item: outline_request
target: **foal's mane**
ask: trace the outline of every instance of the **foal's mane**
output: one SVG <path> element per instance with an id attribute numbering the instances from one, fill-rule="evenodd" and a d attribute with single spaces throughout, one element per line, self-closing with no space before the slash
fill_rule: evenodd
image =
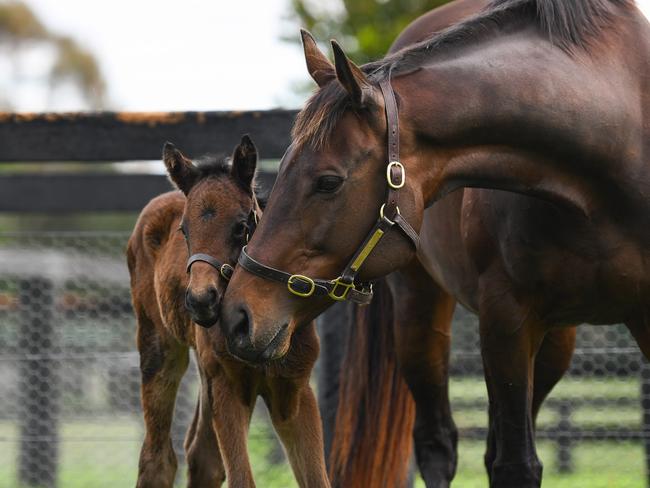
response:
<path id="1" fill-rule="evenodd" d="M 231 164 L 230 157 L 220 154 L 206 154 L 197 159 L 193 160 L 193 164 L 199 170 L 199 181 L 209 177 L 226 176 L 230 174 Z"/>
<path id="2" fill-rule="evenodd" d="M 634 0 L 491 0 L 490 4 L 480 13 L 444 30 L 421 42 L 385 57 L 381 60 L 363 65 L 362 69 L 372 83 L 376 83 L 390 76 L 397 76 L 415 71 L 432 56 L 449 47 L 461 47 L 499 32 L 500 28 L 519 22 L 535 25 L 554 44 L 571 55 L 578 50 L 589 52 L 593 47 L 593 41 L 601 31 L 611 25 L 622 10 L 634 8 Z M 308 144 L 316 148 L 326 144 L 335 126 L 345 112 L 352 107 L 347 93 L 338 82 L 331 82 L 318 90 L 308 101 L 297 117 L 292 132 L 294 144 L 298 147 Z"/>
<path id="3" fill-rule="evenodd" d="M 232 157 L 221 154 L 206 154 L 192 161 L 199 172 L 198 182 L 209 178 L 215 178 L 224 176 L 229 178 L 231 177 Z M 258 187 L 254 179 L 253 186 L 253 191 L 260 208 L 264 209 L 266 205 L 267 197 Z"/>

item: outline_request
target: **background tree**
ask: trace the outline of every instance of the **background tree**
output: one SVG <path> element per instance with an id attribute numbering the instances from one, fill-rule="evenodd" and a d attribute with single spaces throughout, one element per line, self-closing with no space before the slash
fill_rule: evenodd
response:
<path id="1" fill-rule="evenodd" d="M 12 75 L 11 79 L 4 79 L 5 83 L 14 81 L 14 85 L 27 82 L 39 82 L 51 93 L 68 82 L 77 89 L 88 108 L 97 109 L 104 107 L 106 92 L 106 86 L 98 63 L 93 54 L 72 38 L 52 32 L 42 23 L 27 5 L 19 1 L 0 2 L 0 50 L 5 54 L 11 68 Z M 22 72 L 21 59 L 31 48 L 46 48 L 52 51 L 53 57 L 44 78 L 39 74 L 31 76 Z M 2 86 L 0 97 L 0 108 L 11 109 L 12 85 Z"/>
<path id="2" fill-rule="evenodd" d="M 335 38 L 341 42 L 347 53 L 355 62 L 360 64 L 380 58 L 385 54 L 395 38 L 409 23 L 420 15 L 434 8 L 449 2 L 451 0 L 339 0 L 335 2 L 325 2 L 317 0 L 291 0 L 293 16 L 301 25 L 311 31 L 319 41 Z M 296 35 L 292 35 L 291 40 L 296 41 L 300 37 Z"/>

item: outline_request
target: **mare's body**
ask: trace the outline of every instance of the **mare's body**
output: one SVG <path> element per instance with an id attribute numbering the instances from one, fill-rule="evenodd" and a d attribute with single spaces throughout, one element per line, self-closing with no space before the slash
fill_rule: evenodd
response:
<path id="1" fill-rule="evenodd" d="M 411 263 L 408 269 L 387 278 L 393 292 L 392 300 L 398 312 L 392 321 L 384 318 L 379 324 L 366 324 L 363 320 L 350 325 L 355 329 L 348 336 L 348 355 L 344 363 L 339 402 L 338 435 L 332 444 L 334 467 L 332 481 L 342 486 L 377 479 L 393 484 L 404 482 L 404 472 L 384 461 L 393 445 L 387 445 L 384 452 L 375 445 L 365 445 L 361 439 L 373 439 L 360 432 L 381 428 L 382 416 L 404 416 L 414 412 L 409 408 L 391 411 L 391 407 L 411 399 L 392 398 L 392 404 L 384 401 L 379 410 L 376 424 L 368 424 L 367 420 L 343 412 L 359 412 L 363 403 L 380 401 L 378 391 L 361 394 L 366 383 L 359 382 L 359 356 L 366 352 L 371 361 L 373 356 L 358 345 L 372 344 L 392 326 L 399 353 L 399 361 L 411 391 L 420 399 L 414 433 L 418 464 L 426 480 L 433 486 L 443 486 L 451 480 L 455 472 L 457 434 L 451 415 L 447 387 L 448 364 L 451 333 L 451 318 L 457 298 L 440 268 L 459 282 L 477 283 L 476 273 L 466 261 L 470 259 L 461 236 L 462 211 L 464 192 L 494 193 L 489 190 L 461 190 L 444 198 L 427 211 L 427 224 L 435 251 L 431 266 L 425 267 L 419 262 Z M 536 359 L 532 413 L 534 422 L 544 399 L 569 366 L 575 342 L 575 327 L 552 329 L 545 338 Z M 478 12 L 487 5 L 488 1 L 458 0 L 430 12 L 417 19 L 401 33 L 392 46 L 389 54 L 410 46 Z M 387 368 L 389 351 L 376 358 L 383 366 L 368 368 L 372 376 Z M 490 432 L 486 464 L 490 470 L 494 452 L 494 433 Z M 370 450 L 376 458 L 372 474 L 360 459 L 368 454 Z M 358 424 L 354 449 L 344 437 L 355 431 L 348 424 Z M 430 358 L 430 367 L 423 371 L 420 364 L 423 356 Z M 406 429 L 397 445 L 404 446 L 408 441 L 409 433 Z M 408 449 L 402 449 L 402 467 L 408 463 Z M 358 334 L 370 334 L 370 339 L 360 340 Z M 403 390 L 393 386 L 394 391 L 404 395 Z M 495 247 L 491 246 L 483 251 L 490 253 Z M 519 198 L 535 200 L 521 195 L 515 195 Z M 413 420 L 406 420 L 408 427 Z M 350 409 L 356 403 L 360 407 Z"/>
<path id="2" fill-rule="evenodd" d="M 306 39 L 306 55 L 309 72 L 321 88 L 298 116 L 292 144 L 286 154 L 263 221 L 249 245 L 248 253 L 268 266 L 308 276 L 333 279 L 343 270 L 377 219 L 377 208 L 386 200 L 387 134 L 384 95 L 378 86 L 389 78 L 399 106 L 401 160 L 406 168 L 406 184 L 399 194 L 401 217 L 421 232 L 419 253 L 399 230 L 390 231 L 363 264 L 357 284 L 400 270 L 391 280 L 398 318 L 410 310 L 425 318 L 449 314 L 453 297 L 479 314 L 481 346 L 491 411 L 491 440 L 486 458 L 492 486 L 526 488 L 541 486 L 542 469 L 535 450 L 533 419 L 535 369 L 541 371 L 549 366 L 537 360 L 548 331 L 578 323 L 626 323 L 646 356 L 650 356 L 650 40 L 650 25 L 630 0 L 492 0 L 487 11 L 417 45 L 359 69 L 334 43 L 334 66 Z M 251 332 L 250 348 L 277 356 L 285 354 L 291 335 L 329 303 L 324 299 L 297 300 L 285 288 L 240 268 L 235 273 L 223 302 L 221 327 L 233 338 L 244 323 Z M 417 405 L 424 415 L 425 441 L 436 448 L 436 425 L 442 424 L 431 404 L 442 395 L 421 394 L 446 383 L 434 337 L 447 331 L 427 321 L 404 324 L 396 344 Z M 431 303 L 396 294 L 413 287 L 414 297 L 423 290 L 442 293 L 434 312 Z M 436 486 L 436 464 L 422 471 L 430 486 Z M 273 345 L 264 338 L 282 331 L 285 340 Z"/>
<path id="3" fill-rule="evenodd" d="M 218 271 L 205 262 L 196 262 L 187 270 L 188 251 L 219 256 L 222 262 L 234 262 L 241 246 L 241 236 L 231 235 L 231 228 L 240 221 L 242 213 L 256 207 L 249 181 L 242 184 L 236 175 L 225 166 L 207 170 L 194 178 L 192 163 L 177 156 L 178 163 L 173 162 L 175 153 L 166 150 L 166 163 L 172 179 L 186 194 L 171 192 L 155 198 L 143 209 L 130 239 L 127 251 L 133 302 L 138 325 L 137 342 L 141 360 L 142 384 L 141 392 L 145 423 L 145 437 L 139 461 L 138 488 L 172 487 L 176 471 L 176 460 L 170 436 L 170 428 L 178 386 L 187 368 L 190 349 L 195 349 L 201 382 L 196 413 L 185 440 L 188 468 L 188 487 L 219 487 L 226 478 L 230 487 L 253 487 L 254 483 L 247 451 L 248 428 L 257 397 L 262 396 L 268 406 L 274 426 L 284 445 L 300 487 L 329 487 L 324 466 L 320 421 L 314 397 L 308 382 L 312 367 L 318 354 L 318 342 L 313 325 L 306 327 L 284 360 L 263 366 L 250 365 L 232 357 L 227 351 L 226 341 L 218 327 L 204 328 L 191 319 L 212 322 L 210 312 L 218 306 L 225 284 Z M 189 172 L 185 174 L 175 168 L 183 167 L 182 163 L 188 164 Z M 236 151 L 233 166 L 239 164 Z M 180 230 L 181 226 L 187 235 L 187 242 Z"/>

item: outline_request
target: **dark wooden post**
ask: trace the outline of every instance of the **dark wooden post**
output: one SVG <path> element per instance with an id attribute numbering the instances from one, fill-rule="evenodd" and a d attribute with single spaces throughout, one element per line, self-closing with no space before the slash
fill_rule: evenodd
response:
<path id="1" fill-rule="evenodd" d="M 646 359 L 642 357 L 641 380 L 641 395 L 642 421 L 643 444 L 645 449 L 646 471 L 646 476 L 647 484 L 650 488 L 650 365 Z"/>
<path id="2" fill-rule="evenodd" d="M 19 365 L 20 383 L 20 429 L 19 484 L 23 486 L 49 488 L 56 486 L 59 442 L 58 437 L 59 398 L 58 375 L 55 361 L 50 357 L 55 339 L 55 325 L 53 321 L 53 286 L 51 280 L 35 277 L 30 279 L 22 280 L 19 287 L 22 322 L 20 330 L 19 346 L 23 356 Z"/>
<path id="3" fill-rule="evenodd" d="M 572 455 L 572 442 L 571 438 L 572 432 L 572 423 L 571 419 L 572 413 L 572 407 L 569 400 L 562 400 L 559 406 L 559 411 L 560 419 L 558 424 L 557 451 L 557 468 L 560 473 L 571 473 L 573 470 Z"/>

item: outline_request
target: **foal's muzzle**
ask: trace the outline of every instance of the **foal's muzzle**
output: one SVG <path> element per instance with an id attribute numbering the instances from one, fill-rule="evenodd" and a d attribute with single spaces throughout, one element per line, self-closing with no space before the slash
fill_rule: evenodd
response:
<path id="1" fill-rule="evenodd" d="M 198 294 L 188 289 L 185 296 L 185 305 L 193 321 L 199 325 L 206 328 L 212 327 L 218 321 L 220 304 L 221 298 L 218 291 L 215 287 L 209 287 Z"/>

